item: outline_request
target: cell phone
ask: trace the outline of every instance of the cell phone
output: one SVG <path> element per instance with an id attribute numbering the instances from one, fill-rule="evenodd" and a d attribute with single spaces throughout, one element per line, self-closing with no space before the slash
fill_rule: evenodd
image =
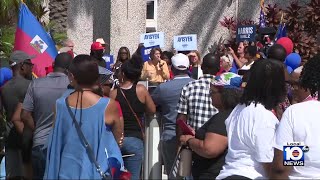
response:
<path id="1" fill-rule="evenodd" d="M 192 128 L 185 123 L 186 122 L 180 119 L 178 121 L 177 119 L 177 124 L 181 129 L 183 133 L 183 135 L 190 135 L 194 136 L 195 135 L 192 130 Z"/>
<path id="2" fill-rule="evenodd" d="M 225 48 L 227 49 L 232 46 L 229 44 L 224 44 Z"/>

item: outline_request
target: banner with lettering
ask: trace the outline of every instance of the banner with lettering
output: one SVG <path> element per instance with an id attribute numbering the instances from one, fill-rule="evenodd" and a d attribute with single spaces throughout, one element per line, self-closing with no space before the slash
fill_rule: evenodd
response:
<path id="1" fill-rule="evenodd" d="M 256 30 L 256 26 L 254 25 L 248 25 L 244 26 L 238 26 L 237 29 L 236 40 L 237 42 L 241 42 L 245 41 L 254 42 L 255 40 Z"/>
<path id="2" fill-rule="evenodd" d="M 162 32 L 156 32 L 154 33 L 150 33 L 142 34 L 140 37 L 140 43 L 144 43 L 144 46 L 147 47 L 157 46 L 157 45 L 161 47 L 162 49 L 164 46 L 164 33 Z"/>
<path id="3" fill-rule="evenodd" d="M 148 61 L 150 58 L 150 53 L 153 48 L 159 47 L 159 45 L 156 46 L 146 47 L 145 47 L 141 49 L 141 52 L 144 62 Z"/>
<path id="4" fill-rule="evenodd" d="M 174 36 L 174 48 L 178 51 L 186 51 L 197 50 L 197 35 L 195 34 L 191 34 L 189 35 L 184 35 Z"/>

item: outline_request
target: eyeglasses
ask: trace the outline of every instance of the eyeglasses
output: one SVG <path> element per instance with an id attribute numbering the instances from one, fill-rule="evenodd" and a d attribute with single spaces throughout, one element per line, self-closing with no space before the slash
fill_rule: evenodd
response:
<path id="1" fill-rule="evenodd" d="M 30 62 L 23 62 L 22 64 L 24 65 L 25 64 L 30 66 L 34 66 L 34 64 Z"/>

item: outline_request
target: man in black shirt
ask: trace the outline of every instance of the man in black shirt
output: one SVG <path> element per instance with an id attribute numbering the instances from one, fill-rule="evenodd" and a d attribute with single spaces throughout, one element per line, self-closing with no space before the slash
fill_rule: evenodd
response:
<path id="1" fill-rule="evenodd" d="M 11 119 L 18 103 L 20 98 L 25 96 L 26 92 L 31 81 L 32 75 L 32 69 L 33 65 L 31 60 L 35 56 L 31 56 L 22 51 L 14 51 L 10 58 L 10 66 L 13 72 L 13 78 L 5 84 L 2 88 L 1 96 L 4 110 L 5 110 L 7 122 L 7 134 L 8 136 L 5 145 L 6 170 L 6 174 L 8 178 L 21 177 L 25 176 L 23 168 L 23 163 L 21 143 L 21 132 L 19 133 L 15 127 L 23 126 L 23 122 L 19 121 L 12 122 Z"/>

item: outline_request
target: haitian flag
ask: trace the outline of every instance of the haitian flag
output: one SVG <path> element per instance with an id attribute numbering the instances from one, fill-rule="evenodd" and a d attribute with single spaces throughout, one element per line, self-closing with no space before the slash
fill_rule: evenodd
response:
<path id="1" fill-rule="evenodd" d="M 28 8 L 25 3 L 22 2 L 20 5 L 18 25 L 16 30 L 15 39 L 14 50 L 20 50 L 25 52 L 30 55 L 37 55 L 32 61 L 34 65 L 33 72 L 39 77 L 46 76 L 46 72 L 45 68 L 51 66 L 57 54 L 58 54 L 56 49 L 55 44 L 52 39 L 47 33 L 42 26 Z"/>

